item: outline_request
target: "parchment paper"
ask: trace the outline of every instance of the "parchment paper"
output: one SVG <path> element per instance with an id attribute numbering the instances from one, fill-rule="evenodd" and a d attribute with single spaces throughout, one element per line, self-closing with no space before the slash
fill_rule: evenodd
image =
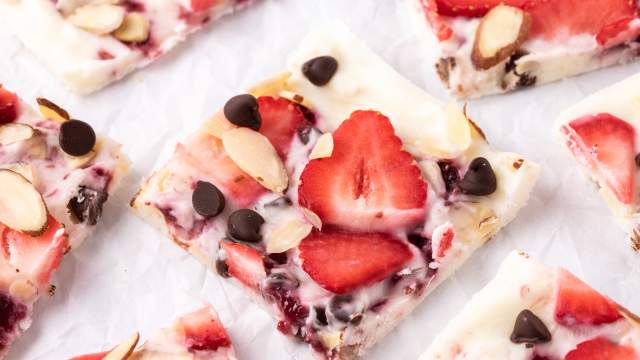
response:
<path id="1" fill-rule="evenodd" d="M 279 334 L 267 314 L 247 300 L 239 289 L 208 272 L 194 259 L 135 216 L 127 205 L 144 175 L 166 161 L 176 142 L 191 132 L 229 98 L 257 82 L 284 69 L 285 57 L 313 25 L 339 18 L 399 72 L 442 100 L 449 100 L 435 74 L 431 57 L 419 45 L 402 0 L 267 0 L 212 25 L 151 66 L 94 95 L 83 97 L 72 95 L 0 24 L 0 82 L 33 103 L 36 96 L 44 96 L 67 108 L 74 117 L 90 122 L 98 132 L 121 142 L 133 163 L 132 173 L 109 203 L 95 234 L 77 250 L 67 255 L 53 282 L 58 287 L 54 297 L 45 296 L 36 306 L 33 327 L 15 344 L 9 359 L 59 359 L 109 348 L 139 330 L 143 340 L 153 329 L 170 324 L 175 317 L 208 301 L 215 306 L 229 330 L 240 359 L 312 359 L 307 347 L 288 340 Z M 624 233 L 614 223 L 602 200 L 565 152 L 553 139 L 552 126 L 558 113 L 590 93 L 640 71 L 639 63 L 591 73 L 562 82 L 469 103 L 470 116 L 483 128 L 494 148 L 522 153 L 542 165 L 542 175 L 529 203 L 512 223 L 502 231 L 436 291 L 386 339 L 369 353 L 368 359 L 415 359 L 465 302 L 492 277 L 504 256 L 514 248 L 524 249 L 549 265 L 562 265 L 631 310 L 640 311 L 640 255 L 633 253 Z"/>

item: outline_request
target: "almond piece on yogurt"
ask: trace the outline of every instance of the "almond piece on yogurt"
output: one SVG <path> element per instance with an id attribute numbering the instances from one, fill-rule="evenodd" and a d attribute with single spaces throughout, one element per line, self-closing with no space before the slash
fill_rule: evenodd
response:
<path id="1" fill-rule="evenodd" d="M 334 144 L 333 142 L 333 138 L 331 133 L 325 133 L 319 137 L 316 143 L 309 156 L 309 160 L 324 158 L 330 157 L 333 151 Z"/>
<path id="2" fill-rule="evenodd" d="M 32 165 L 28 163 L 22 162 L 17 162 L 13 163 L 0 165 L 0 169 L 4 169 L 13 171 L 23 176 L 30 182 L 35 185 L 36 181 L 35 172 Z"/>
<path id="3" fill-rule="evenodd" d="M 222 142 L 226 152 L 238 167 L 244 171 L 266 188 L 277 193 L 283 193 L 288 186 L 288 177 L 286 169 L 282 161 L 278 155 L 274 147 L 266 137 L 258 132 L 245 127 L 240 127 L 222 133 Z"/>
<path id="4" fill-rule="evenodd" d="M 124 42 L 143 42 L 149 37 L 150 24 L 149 20 L 140 12 L 131 12 L 126 15 L 120 27 L 113 32 L 113 35 L 118 39 Z"/>
<path id="5" fill-rule="evenodd" d="M 318 215 L 314 212 L 309 209 L 303 207 L 299 207 L 304 216 L 313 226 L 319 230 L 323 229 L 322 228 L 322 221 Z"/>
<path id="6" fill-rule="evenodd" d="M 103 35 L 111 33 L 120 27 L 124 20 L 126 11 L 123 7 L 110 4 L 90 4 L 77 8 L 72 15 L 67 18 L 69 22 L 79 28 L 98 35 Z"/>
<path id="7" fill-rule="evenodd" d="M 313 228 L 313 226 L 303 220 L 297 219 L 292 219 L 280 225 L 273 230 L 266 240 L 266 249 L 267 253 L 281 253 L 298 246 L 303 239 L 310 233 Z"/>
<path id="8" fill-rule="evenodd" d="M 128 339 L 114 348 L 101 359 L 106 360 L 126 360 L 130 357 L 134 350 L 139 340 L 139 333 L 136 332 Z"/>
<path id="9" fill-rule="evenodd" d="M 68 112 L 51 101 L 45 98 L 37 98 L 38 107 L 41 114 L 44 118 L 60 122 L 64 122 L 70 119 L 70 116 Z"/>
<path id="10" fill-rule="evenodd" d="M 0 145 L 7 145 L 22 141 L 27 140 L 33 137 L 36 131 L 30 126 L 25 124 L 10 123 L 0 126 Z"/>
<path id="11" fill-rule="evenodd" d="M 0 169 L 0 222 L 12 229 L 26 233 L 30 235 L 35 236 L 42 234 L 47 227 L 48 221 L 48 211 L 45 203 L 41 195 L 32 183 L 28 181 L 25 177 L 13 171 L 5 169 Z"/>
<path id="12" fill-rule="evenodd" d="M 473 65 L 478 69 L 486 70 L 496 65 L 506 59 L 514 53 L 527 38 L 531 25 L 531 16 L 526 12 L 518 8 L 505 5 L 499 5 L 490 10 L 482 19 L 477 29 L 471 58 Z"/>

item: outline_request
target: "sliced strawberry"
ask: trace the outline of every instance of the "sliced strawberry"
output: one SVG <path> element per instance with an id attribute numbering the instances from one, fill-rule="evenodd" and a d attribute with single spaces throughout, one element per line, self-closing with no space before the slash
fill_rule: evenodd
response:
<path id="1" fill-rule="evenodd" d="M 622 318 L 616 303 L 596 291 L 567 271 L 561 269 L 558 275 L 558 286 L 556 303 L 555 308 L 555 317 L 557 322 L 565 326 L 582 325 L 597 325 L 611 323 L 616 321 Z"/>
<path id="2" fill-rule="evenodd" d="M 438 12 L 438 6 L 435 0 L 421 0 L 420 2 L 423 11 L 427 20 L 433 29 L 439 41 L 446 41 L 453 35 L 453 31 L 446 21 L 442 18 Z"/>
<path id="3" fill-rule="evenodd" d="M 448 16 L 482 17 L 492 8 L 498 5 L 503 4 L 518 7 L 523 6 L 528 0 L 434 0 L 437 4 L 437 10 L 440 15 Z"/>
<path id="4" fill-rule="evenodd" d="M 191 140 L 186 147 L 180 144 L 176 148 L 176 157 L 180 162 L 185 163 L 197 169 L 203 178 L 198 180 L 206 180 L 211 182 L 221 189 L 227 199 L 234 203 L 237 207 L 245 207 L 251 204 L 261 195 L 266 192 L 265 188 L 237 166 L 224 150 L 222 143 L 219 139 L 206 133 Z"/>
<path id="5" fill-rule="evenodd" d="M 323 288 L 337 294 L 343 294 L 351 292 L 361 287 L 383 280 L 399 270 L 412 258 L 412 254 L 407 245 L 388 234 L 378 233 L 370 233 L 362 234 L 328 230 L 320 232 L 314 231 L 302 241 L 299 247 L 303 269 Z"/>
<path id="6" fill-rule="evenodd" d="M 31 236 L 11 229 L 0 223 L 0 234 L 2 242 L 2 255 L 9 266 L 15 269 L 15 272 L 23 275 L 28 273 L 36 285 L 40 286 L 48 284 L 51 274 L 57 269 L 64 254 L 68 248 L 68 238 L 63 226 L 59 223 L 51 216 L 49 216 L 48 228 L 39 236 Z"/>
<path id="7" fill-rule="evenodd" d="M 523 7 L 532 17 L 532 23 L 529 37 L 542 37 L 546 39 L 552 39 L 564 35 L 587 34 L 596 35 L 608 26 L 617 23 L 622 20 L 636 18 L 636 0 L 530 0 Z"/>
<path id="8" fill-rule="evenodd" d="M 195 12 L 200 12 L 208 10 L 221 1 L 219 0 L 191 0 L 191 9 Z"/>
<path id="9" fill-rule="evenodd" d="M 259 132 L 268 138 L 281 157 L 285 158 L 288 152 L 297 130 L 304 124 L 305 118 L 299 106 L 285 98 L 275 98 L 267 96 L 263 96 L 258 98 L 259 113 L 262 121 Z"/>
<path id="10" fill-rule="evenodd" d="M 12 122 L 17 118 L 18 114 L 19 100 L 16 94 L 9 91 L 0 86 L 0 124 Z"/>
<path id="11" fill-rule="evenodd" d="M 633 198 L 635 171 L 635 130 L 630 124 L 608 113 L 599 114 L 586 116 L 572 121 L 561 129 L 569 139 L 567 144 L 576 158 L 591 170 L 595 175 L 598 182 L 609 188 L 622 203 L 630 204 Z"/>
<path id="12" fill-rule="evenodd" d="M 599 337 L 597 338 L 580 343 L 575 349 L 570 351 L 564 358 L 566 360 L 638 360 L 640 357 L 632 347 L 617 344 L 603 337 Z"/>
<path id="13" fill-rule="evenodd" d="M 226 254 L 226 263 L 229 274 L 237 279 L 245 285 L 254 289 L 258 289 L 260 283 L 266 276 L 262 255 L 255 249 L 247 245 L 239 243 L 223 241 L 221 245 Z"/>
<path id="14" fill-rule="evenodd" d="M 224 327 L 220 321 L 217 315 L 211 307 L 207 306 L 199 310 L 181 317 L 178 321 L 184 332 L 184 345 L 191 351 L 215 351 L 221 347 L 230 347 L 231 341 Z"/>
<path id="15" fill-rule="evenodd" d="M 68 359 L 71 360 L 101 360 L 105 358 L 108 353 L 108 351 L 104 351 L 104 352 L 89 354 L 82 355 Z"/>
<path id="16" fill-rule="evenodd" d="M 416 225 L 424 220 L 426 209 L 426 185 L 412 156 L 404 150 L 401 140 L 394 134 L 394 130 L 388 118 L 375 111 L 355 111 L 347 121 L 346 119 L 333 134 L 334 147 L 331 157 L 311 160 L 304 169 L 300 177 L 299 196 L 300 205 L 315 212 L 325 225 L 336 225 L 346 229 L 357 231 L 381 231 Z"/>
<path id="17" fill-rule="evenodd" d="M 630 23 L 636 18 L 624 18 L 606 26 L 601 29 L 596 36 L 596 40 L 600 45 L 608 48 L 625 42 L 629 39 L 636 39 L 640 33 L 640 27 L 638 26 L 631 28 Z"/>

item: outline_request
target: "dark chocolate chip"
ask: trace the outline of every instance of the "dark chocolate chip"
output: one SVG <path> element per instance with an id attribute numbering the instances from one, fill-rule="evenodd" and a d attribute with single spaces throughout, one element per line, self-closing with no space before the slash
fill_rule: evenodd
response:
<path id="1" fill-rule="evenodd" d="M 225 198 L 221 191 L 214 185 L 205 181 L 198 181 L 192 196 L 192 204 L 195 211 L 199 214 L 205 217 L 215 217 L 223 211 L 225 207 Z"/>
<path id="2" fill-rule="evenodd" d="M 233 239 L 241 241 L 252 242 L 259 242 L 262 240 L 261 227 L 264 223 L 263 217 L 255 211 L 248 209 L 235 210 L 229 217 L 228 222 L 228 233 Z"/>
<path id="3" fill-rule="evenodd" d="M 478 157 L 473 160 L 463 178 L 458 185 L 464 194 L 475 195 L 489 195 L 496 191 L 497 187 L 497 182 L 496 177 L 488 160 L 482 157 Z"/>
<path id="4" fill-rule="evenodd" d="M 408 241 L 415 246 L 420 249 L 427 243 L 428 239 L 417 233 L 411 233 L 407 235 L 407 237 Z"/>
<path id="5" fill-rule="evenodd" d="M 105 191 L 93 189 L 85 186 L 80 186 L 77 195 L 69 200 L 67 207 L 72 216 L 72 219 L 78 222 L 85 222 L 90 225 L 96 225 L 99 218 L 101 217 L 103 205 L 108 200 L 108 193 Z"/>
<path id="6" fill-rule="evenodd" d="M 90 125 L 80 120 L 70 120 L 63 123 L 60 128 L 59 139 L 59 144 L 64 152 L 72 156 L 80 156 L 85 155 L 92 150 L 96 142 L 96 136 L 94 131 Z"/>
<path id="7" fill-rule="evenodd" d="M 302 72 L 307 79 L 316 86 L 322 86 L 327 84 L 335 74 L 338 68 L 338 63 L 336 59 L 330 56 L 321 56 L 312 59 L 304 63 L 302 67 Z"/>
<path id="8" fill-rule="evenodd" d="M 537 344 L 549 342 L 552 336 L 548 329 L 542 321 L 542 320 L 529 310 L 525 309 L 520 312 L 516 319 L 512 333 L 510 337 L 511 342 L 518 344 L 524 343 L 527 344 Z"/>
<path id="9" fill-rule="evenodd" d="M 329 325 L 328 324 L 328 322 L 325 309 L 324 307 L 316 307 L 314 308 L 316 315 L 316 319 L 319 324 L 323 326 Z"/>
<path id="10" fill-rule="evenodd" d="M 236 125 L 242 127 L 247 127 L 257 131 L 261 125 L 261 119 L 258 107 L 258 103 L 256 98 L 249 94 L 243 94 L 235 96 L 228 100 L 224 106 L 223 112 L 227 120 Z"/>
<path id="11" fill-rule="evenodd" d="M 219 259 L 217 259 L 216 264 L 216 270 L 219 275 L 225 278 L 229 278 L 230 276 L 228 266 L 225 260 Z"/>
<path id="12" fill-rule="evenodd" d="M 635 162 L 638 167 L 640 167 L 640 153 L 638 154 L 637 154 L 635 158 Z"/>

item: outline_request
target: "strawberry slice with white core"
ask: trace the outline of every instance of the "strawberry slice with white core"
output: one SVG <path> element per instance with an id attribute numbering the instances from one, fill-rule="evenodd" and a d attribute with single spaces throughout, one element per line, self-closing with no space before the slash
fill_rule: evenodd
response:
<path id="1" fill-rule="evenodd" d="M 569 139 L 567 143 L 574 155 L 595 174 L 597 181 L 606 186 L 613 192 L 619 201 L 625 204 L 630 204 L 633 200 L 635 172 L 635 142 L 636 134 L 633 126 L 621 119 L 607 113 L 586 116 L 572 121 L 567 125 L 563 126 L 562 131 Z"/>
<path id="2" fill-rule="evenodd" d="M 598 325 L 612 323 L 622 318 L 617 304 L 608 298 L 602 295 L 567 271 L 560 269 L 558 276 L 558 283 L 557 296 L 555 308 L 555 318 L 558 323 L 565 326 L 584 325 Z"/>
<path id="3" fill-rule="evenodd" d="M 44 233 L 38 236 L 31 236 L 9 228 L 0 223 L 0 238 L 2 242 L 1 252 L 5 260 L 3 265 L 4 271 L 8 271 L 8 274 L 20 274 L 20 276 L 28 275 L 33 282 L 38 286 L 48 285 L 52 272 L 57 269 L 64 254 L 68 247 L 68 238 L 63 226 L 59 223 L 51 216 L 49 215 L 48 226 Z"/>
<path id="4" fill-rule="evenodd" d="M 437 5 L 437 10 L 439 14 L 446 16 L 482 17 L 492 8 L 499 5 L 507 5 L 516 7 L 520 7 L 531 0 L 435 0 Z"/>
<path id="5" fill-rule="evenodd" d="M 570 351 L 564 358 L 566 360 L 636 360 L 640 359 L 640 355 L 638 355 L 632 347 L 617 344 L 603 337 L 599 337 L 597 338 L 580 343 L 575 349 Z"/>
<path id="6" fill-rule="evenodd" d="M 262 255 L 255 249 L 247 245 L 239 243 L 224 241 L 220 244 L 226 255 L 226 263 L 229 274 L 250 288 L 254 289 L 258 289 L 260 283 L 266 276 Z"/>
<path id="7" fill-rule="evenodd" d="M 415 161 L 409 153 L 403 150 L 402 141 L 395 135 L 393 127 L 387 117 L 375 111 L 355 111 L 350 118 L 344 121 L 333 134 L 334 147 L 331 157 L 310 160 L 300 176 L 299 202 L 302 207 L 310 209 L 320 217 L 324 225 L 333 225 L 353 231 L 370 232 L 408 228 L 424 221 L 426 212 L 427 186 Z"/>
<path id="8" fill-rule="evenodd" d="M 199 351 L 215 351 L 219 348 L 231 346 L 231 341 L 224 327 L 216 314 L 211 307 L 206 307 L 184 316 L 178 320 L 179 327 L 184 336 L 183 341 L 184 345 L 188 348 L 190 352 Z"/>
<path id="9" fill-rule="evenodd" d="M 258 103 L 258 108 L 261 119 L 261 124 L 259 132 L 269 139 L 281 158 L 285 159 L 297 131 L 305 123 L 305 117 L 298 105 L 285 98 L 275 98 L 267 96 L 262 96 L 257 99 Z"/>
<path id="10" fill-rule="evenodd" d="M 412 258 L 412 254 L 407 245 L 388 234 L 378 233 L 353 233 L 328 230 L 320 232 L 314 231 L 302 241 L 299 247 L 302 264 L 302 268 L 323 288 L 337 294 L 345 294 L 382 280 L 403 268 L 408 261 Z"/>

